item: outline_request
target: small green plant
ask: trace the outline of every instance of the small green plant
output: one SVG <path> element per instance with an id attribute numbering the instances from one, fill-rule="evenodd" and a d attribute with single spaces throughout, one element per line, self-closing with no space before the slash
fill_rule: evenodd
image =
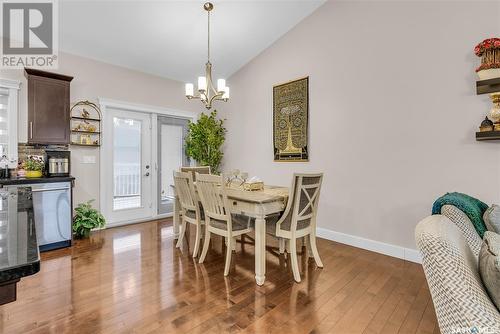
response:
<path id="1" fill-rule="evenodd" d="M 91 200 L 85 203 L 80 203 L 75 209 L 76 214 L 73 219 L 73 231 L 76 238 L 85 238 L 89 236 L 91 230 L 95 228 L 99 228 L 105 226 L 105 219 L 101 213 L 97 210 L 93 208 L 91 204 L 94 200 Z"/>
<path id="2" fill-rule="evenodd" d="M 224 126 L 224 120 L 218 119 L 216 109 L 209 114 L 201 113 L 201 114 L 197 122 L 189 122 L 189 130 L 186 139 L 186 145 L 185 147 L 187 156 L 196 160 L 201 165 L 206 166 L 210 166 L 212 173 L 218 174 L 223 155 L 223 153 L 221 149 L 225 139 L 226 130 Z"/>
<path id="3" fill-rule="evenodd" d="M 43 171 L 44 167 L 44 162 L 42 158 L 40 157 L 33 156 L 29 156 L 24 162 L 24 169 L 28 171 Z"/>

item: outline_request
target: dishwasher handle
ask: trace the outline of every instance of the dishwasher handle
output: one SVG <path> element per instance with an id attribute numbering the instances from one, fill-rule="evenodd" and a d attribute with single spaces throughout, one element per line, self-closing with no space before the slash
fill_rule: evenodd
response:
<path id="1" fill-rule="evenodd" d="M 70 187 L 59 187 L 61 188 L 56 188 L 40 189 L 32 189 L 32 193 L 40 192 L 57 191 L 70 190 Z"/>

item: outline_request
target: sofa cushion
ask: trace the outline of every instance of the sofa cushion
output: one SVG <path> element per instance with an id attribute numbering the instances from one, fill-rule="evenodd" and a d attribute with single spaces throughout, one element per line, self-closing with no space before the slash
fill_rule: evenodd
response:
<path id="1" fill-rule="evenodd" d="M 500 235 L 490 231 L 486 231 L 479 256 L 479 269 L 481 278 L 486 289 L 489 295 L 496 306 L 500 311 Z"/>
<path id="2" fill-rule="evenodd" d="M 483 216 L 483 219 L 488 230 L 494 232 L 498 234 L 500 234 L 500 206 L 494 204 L 486 210 Z"/>

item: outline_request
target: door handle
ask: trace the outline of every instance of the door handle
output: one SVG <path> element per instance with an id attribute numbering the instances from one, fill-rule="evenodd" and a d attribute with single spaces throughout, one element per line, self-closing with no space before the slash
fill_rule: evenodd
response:
<path id="1" fill-rule="evenodd" d="M 34 138 L 33 137 L 33 123 L 31 120 L 29 124 L 30 126 L 30 139 Z"/>
<path id="2" fill-rule="evenodd" d="M 151 174 L 149 172 L 148 172 L 143 175 L 147 177 Z"/>
<path id="3" fill-rule="evenodd" d="M 40 189 L 32 189 L 31 192 L 33 193 L 40 192 L 57 191 L 70 190 L 70 188 L 68 187 L 62 187 L 60 188 L 56 188 Z"/>

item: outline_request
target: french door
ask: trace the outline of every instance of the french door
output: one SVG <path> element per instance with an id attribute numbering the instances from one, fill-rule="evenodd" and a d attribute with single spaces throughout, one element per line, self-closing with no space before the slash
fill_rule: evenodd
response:
<path id="1" fill-rule="evenodd" d="M 104 213 L 109 225 L 144 219 L 152 216 L 153 205 L 152 200 L 152 179 L 153 175 L 152 162 L 152 153 L 151 114 L 118 109 L 119 108 L 107 108 L 105 113 L 106 135 L 106 140 L 103 140 L 104 160 L 102 171 L 103 173 L 101 182 L 105 182 L 104 201 Z"/>
<path id="2" fill-rule="evenodd" d="M 179 118 L 164 116 L 158 116 L 157 120 L 158 128 L 158 174 L 158 215 L 173 213 L 173 206 L 175 198 L 173 188 L 173 171 L 178 170 L 182 166 L 189 166 L 189 161 L 185 153 L 184 144 L 184 140 L 188 131 L 188 120 L 184 118 Z"/>

